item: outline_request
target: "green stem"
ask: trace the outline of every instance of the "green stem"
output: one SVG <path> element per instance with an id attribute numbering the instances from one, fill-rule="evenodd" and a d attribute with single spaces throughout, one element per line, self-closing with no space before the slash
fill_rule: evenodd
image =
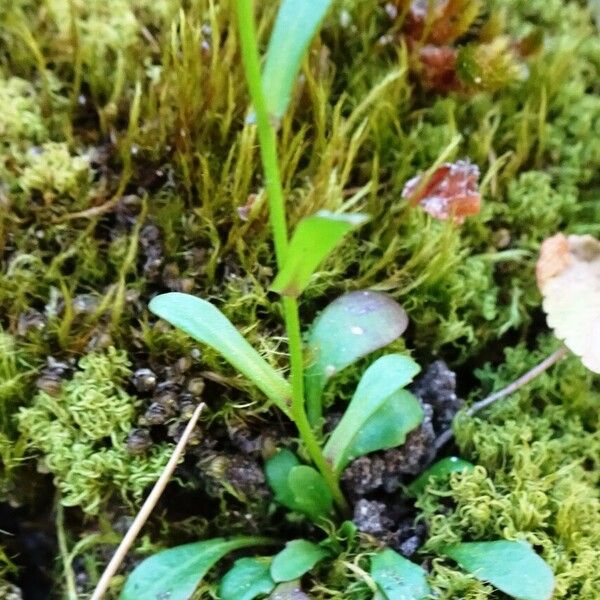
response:
<path id="1" fill-rule="evenodd" d="M 288 247 L 288 242 L 283 190 L 279 171 L 275 130 L 272 125 L 263 92 L 260 69 L 260 63 L 254 21 L 253 0 L 236 0 L 242 57 L 247 82 L 255 112 L 263 167 L 265 175 L 267 196 L 277 262 L 279 269 L 284 264 Z M 284 315 L 289 347 L 292 392 L 291 413 L 302 441 L 310 457 L 323 476 L 337 505 L 342 511 L 347 512 L 348 507 L 331 466 L 323 455 L 322 450 L 306 415 L 304 396 L 304 371 L 302 345 L 297 299 L 284 297 L 283 302 Z"/>
<path id="2" fill-rule="evenodd" d="M 304 396 L 304 381 L 302 343 L 297 299 L 289 297 L 283 297 L 283 303 L 290 358 L 292 394 L 292 401 L 291 412 L 301 438 L 312 460 L 323 476 L 337 505 L 346 514 L 349 509 L 338 482 L 338 478 L 334 472 L 332 466 L 325 458 L 319 443 L 306 414 Z"/>
<path id="3" fill-rule="evenodd" d="M 253 0 L 237 0 L 236 2 L 243 62 L 247 83 L 254 106 L 259 139 L 262 162 L 265 175 L 270 218 L 274 239 L 275 252 L 278 266 L 283 265 L 288 245 L 286 219 L 285 215 L 283 191 L 278 163 L 275 131 L 271 123 L 262 87 L 259 58 L 254 21 Z"/>
<path id="4" fill-rule="evenodd" d="M 59 551 L 62 561 L 66 587 L 66 595 L 68 600 L 78 600 L 78 597 L 75 580 L 75 576 L 72 567 L 72 561 L 69 554 L 64 525 L 64 509 L 61 503 L 60 495 L 58 493 L 55 501 L 56 509 L 56 528 Z"/>

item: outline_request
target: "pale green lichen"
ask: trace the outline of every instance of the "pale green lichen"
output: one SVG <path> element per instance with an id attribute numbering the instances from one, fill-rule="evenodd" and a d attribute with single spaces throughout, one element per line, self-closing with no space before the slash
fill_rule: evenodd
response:
<path id="1" fill-rule="evenodd" d="M 54 475 L 56 484 L 62 495 L 62 503 L 67 506 L 81 506 L 87 513 L 97 513 L 105 501 L 118 492 L 124 501 L 139 499 L 144 490 L 158 478 L 168 458 L 168 446 L 155 445 L 146 457 L 128 455 L 125 444 L 127 433 L 132 428 L 137 400 L 126 393 L 122 386 L 125 378 L 130 374 L 129 364 L 124 352 L 111 348 L 105 353 L 89 354 L 79 361 L 79 369 L 70 380 L 63 384 L 61 392 L 56 398 L 42 391 L 34 398 L 31 406 L 18 412 L 19 429 L 27 441 L 30 452 L 41 453 L 40 464 Z"/>

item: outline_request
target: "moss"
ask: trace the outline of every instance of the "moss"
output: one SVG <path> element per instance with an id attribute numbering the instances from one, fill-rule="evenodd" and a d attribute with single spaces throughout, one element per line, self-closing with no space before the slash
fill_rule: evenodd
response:
<path id="1" fill-rule="evenodd" d="M 10 497 L 16 501 L 17 495 L 14 486 L 14 474 L 22 463 L 25 450 L 25 445 L 18 435 L 13 418 L 14 414 L 18 407 L 26 401 L 29 390 L 30 379 L 34 372 L 33 367 L 22 347 L 18 346 L 16 340 L 9 334 L 0 330 L 0 458 L 2 465 L 2 470 L 0 478 L 0 496 L 4 499 Z"/>
<path id="2" fill-rule="evenodd" d="M 44 144 L 39 148 L 31 149 L 27 154 L 21 175 L 19 179 L 19 185 L 26 194 L 40 193 L 45 203 L 49 204 L 58 197 L 65 197 L 85 202 L 85 196 L 86 188 L 89 184 L 91 176 L 88 160 L 82 156 L 72 156 L 66 144 L 49 142 Z"/>
<path id="3" fill-rule="evenodd" d="M 542 376 L 510 398 L 497 404 L 483 417 L 458 421 L 457 438 L 463 456 L 478 464 L 473 472 L 453 476 L 448 483 L 431 485 L 419 502 L 431 532 L 425 549 L 431 551 L 451 542 L 502 538 L 527 540 L 537 548 L 552 567 L 557 579 L 555 597 L 591 599 L 596 597 L 600 580 L 594 565 L 599 559 L 600 528 L 598 522 L 600 503 L 598 488 L 600 453 L 597 408 L 600 391 L 576 358 L 569 358 L 555 368 L 554 372 Z M 530 352 L 521 346 L 506 352 L 506 361 L 502 368 L 493 370 L 489 365 L 478 373 L 485 388 L 496 389 L 515 379 L 520 373 L 540 360 L 542 352 Z M 443 597 L 453 598 L 452 593 L 472 593 L 471 598 L 486 598 L 493 594 L 491 590 L 449 570 L 446 563 L 437 561 L 434 571 L 434 584 Z"/>
<path id="4" fill-rule="evenodd" d="M 0 102 L 4 108 L 0 117 L 0 133 L 4 144 L 13 143 L 20 143 L 24 140 L 36 143 L 43 141 L 47 137 L 48 133 L 42 114 L 37 92 L 34 87 L 29 81 L 16 77 L 11 77 L 7 79 L 0 78 Z"/>
<path id="5" fill-rule="evenodd" d="M 127 435 L 133 424 L 137 401 L 123 389 L 124 378 L 130 374 L 128 361 L 124 352 L 112 348 L 106 353 L 89 354 L 79 361 L 79 369 L 71 379 L 63 384 L 60 395 L 54 397 L 45 392 L 39 392 L 29 408 L 23 408 L 18 412 L 19 429 L 27 441 L 30 452 L 41 454 L 41 465 L 54 475 L 55 482 L 62 495 L 62 503 L 66 506 L 80 506 L 90 514 L 97 513 L 111 496 L 118 495 L 127 503 L 140 498 L 145 489 L 156 480 L 165 465 L 169 452 L 168 447 L 161 445 L 154 446 L 147 457 L 132 457 L 127 453 L 125 443 Z"/>
<path id="6" fill-rule="evenodd" d="M 127 367 L 121 353 L 90 353 L 111 338 L 137 364 L 170 365 L 196 348 L 192 339 L 157 322 L 144 310 L 151 296 L 184 283 L 196 294 L 214 300 L 276 368 L 285 368 L 285 343 L 277 300 L 268 290 L 275 269 L 255 129 L 244 122 L 248 101 L 241 70 L 232 1 L 130 1 L 0 0 L 0 180 L 0 321 L 10 350 L 0 362 L 0 456 L 16 475 L 26 448 L 52 473 L 65 503 L 98 513 L 111 497 L 135 504 L 164 463 L 167 447 L 158 444 L 149 456 L 134 458 L 124 453 L 124 436 L 137 417 L 138 399 L 126 392 Z M 500 1 L 463 3 L 470 15 L 481 13 L 462 38 L 464 76 L 473 84 L 488 60 L 502 66 L 503 77 L 487 72 L 486 81 L 461 94 L 425 92 L 405 47 L 394 40 L 401 23 L 390 21 L 383 2 L 336 2 L 305 62 L 290 109 L 280 126 L 281 165 L 291 224 L 317 209 L 364 210 L 373 219 L 323 264 L 300 303 L 305 325 L 327 302 L 346 290 L 369 287 L 389 292 L 405 306 L 412 321 L 404 343 L 424 366 L 438 356 L 461 368 L 469 387 L 468 369 L 491 356 L 497 359 L 480 373 L 483 391 L 503 385 L 544 354 L 520 344 L 500 367 L 499 348 L 527 340 L 541 329 L 540 300 L 533 274 L 539 241 L 558 230 L 599 234 L 600 100 L 600 43 L 585 3 L 565 0 Z M 431 549 L 444 540 L 523 536 L 537 543 L 558 572 L 560 597 L 590 597 L 594 533 L 588 523 L 597 509 L 591 465 L 597 465 L 597 425 L 591 405 L 597 385 L 571 360 L 483 418 L 461 423 L 457 435 L 464 453 L 482 466 L 471 479 L 457 479 L 422 499 L 432 531 Z M 439 161 L 467 157 L 480 167 L 483 211 L 460 227 L 435 221 L 400 198 L 405 181 Z M 211 350 L 203 348 L 198 359 L 216 403 L 208 427 L 218 429 L 228 415 L 246 421 L 265 407 L 258 393 Z M 81 366 L 57 398 L 32 392 L 32 370 L 48 356 L 82 358 Z M 492 591 L 443 561 L 434 561 L 434 584 L 441 597 L 486 598 Z M 315 597 L 337 597 L 347 588 L 358 599 L 370 597 L 362 578 L 337 562 L 335 578 L 315 583 Z M 510 42 L 539 30 L 544 34 L 540 49 L 515 63 Z M 258 3 L 263 44 L 267 37 L 276 4 Z M 178 523 L 169 523 L 156 532 L 156 545 L 169 546 Z M 94 297 L 97 310 L 76 314 L 74 299 L 82 295 Z M 359 369 L 339 380 L 336 397 L 350 394 Z M 40 326 L 24 332 L 20 324 L 34 310 Z M 255 201 L 246 221 L 236 209 Z M 494 499 L 488 514 L 480 507 L 483 496 Z M 220 516 L 219 532 L 226 533 L 228 516 Z M 157 241 L 146 234 L 148 225 L 157 227 Z M 441 517 L 445 502 L 453 505 L 447 519 Z M 348 557 L 366 568 L 365 558 Z"/>

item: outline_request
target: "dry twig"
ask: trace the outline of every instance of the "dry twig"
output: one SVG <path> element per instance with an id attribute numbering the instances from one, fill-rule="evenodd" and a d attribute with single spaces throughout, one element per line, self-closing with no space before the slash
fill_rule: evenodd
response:
<path id="1" fill-rule="evenodd" d="M 205 403 L 200 403 L 196 408 L 168 462 L 153 488 L 118 547 L 102 575 L 90 600 L 101 600 L 109 587 L 110 582 L 158 501 L 171 477 L 184 451 L 186 445 L 202 411 L 205 407 Z"/>
<path id="2" fill-rule="evenodd" d="M 531 381 L 565 356 L 568 351 L 567 347 L 561 347 L 543 361 L 519 378 L 506 387 L 475 403 L 464 412 L 469 418 L 498 400 L 510 395 Z M 451 427 L 445 431 L 436 439 L 435 446 L 437 450 L 444 446 L 453 436 L 453 431 Z"/>

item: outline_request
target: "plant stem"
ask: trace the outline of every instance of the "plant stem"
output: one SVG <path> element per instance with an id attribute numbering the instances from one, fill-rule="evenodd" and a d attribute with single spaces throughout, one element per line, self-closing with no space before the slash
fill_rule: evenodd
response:
<path id="1" fill-rule="evenodd" d="M 510 395 L 531 381 L 557 362 L 567 354 L 568 349 L 563 346 L 516 380 L 504 388 L 473 404 L 464 414 L 469 417 L 473 416 L 478 412 L 489 406 L 498 400 Z M 435 441 L 435 446 L 438 450 L 446 444 L 453 436 L 453 431 L 451 427 L 442 433 Z"/>
<path id="2" fill-rule="evenodd" d="M 289 297 L 283 297 L 283 303 L 286 327 L 288 333 L 291 374 L 292 396 L 291 412 L 301 438 L 309 455 L 323 476 L 338 507 L 346 514 L 349 510 L 348 505 L 339 486 L 338 480 L 330 463 L 325 459 L 320 445 L 311 426 L 305 409 L 303 359 L 301 334 L 299 321 L 297 299 Z"/>
<path id="3" fill-rule="evenodd" d="M 61 503 L 60 495 L 58 494 L 55 502 L 56 508 L 56 528 L 59 550 L 63 565 L 63 571 L 65 579 L 67 600 L 78 600 L 78 596 L 76 588 L 75 576 L 72 568 L 67 545 L 67 541 L 64 526 L 64 509 Z"/>
<path id="4" fill-rule="evenodd" d="M 288 240 L 283 191 L 279 169 L 275 131 L 269 115 L 262 87 L 259 56 L 254 21 L 253 0 L 236 0 L 242 57 L 248 87 L 255 111 L 262 163 L 265 175 L 270 220 L 273 233 L 276 259 L 279 269 L 284 265 L 288 247 Z M 302 441 L 310 457 L 323 476 L 338 507 L 344 512 L 348 512 L 348 507 L 331 466 L 324 457 L 322 450 L 306 415 L 304 393 L 304 370 L 301 333 L 297 300 L 295 298 L 283 297 L 283 307 L 290 359 L 290 376 L 292 388 L 291 413 Z"/>
<path id="5" fill-rule="evenodd" d="M 275 131 L 271 123 L 262 87 L 258 49 L 254 21 L 253 0 L 236 0 L 242 57 L 247 83 L 254 107 L 260 145 L 260 149 L 265 178 L 270 220 L 273 232 L 276 259 L 279 267 L 283 264 L 287 251 L 288 243 L 283 191 L 278 163 Z"/>

